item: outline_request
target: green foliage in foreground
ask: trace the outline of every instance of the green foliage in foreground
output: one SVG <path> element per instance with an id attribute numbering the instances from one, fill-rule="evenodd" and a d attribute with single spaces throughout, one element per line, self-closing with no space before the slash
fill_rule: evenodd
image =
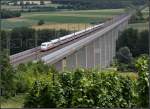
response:
<path id="1" fill-rule="evenodd" d="M 99 107 L 128 107 L 132 107 L 136 106 L 137 98 L 137 93 L 135 85 L 135 81 L 127 77 L 120 76 L 120 75 L 114 72 L 109 72 L 105 71 L 100 72 L 96 71 L 80 69 L 79 69 L 73 72 L 66 71 L 62 73 L 59 74 L 55 74 L 56 79 L 53 82 L 53 74 L 51 73 L 50 72 L 48 76 L 40 78 L 40 79 L 35 81 L 26 99 L 25 103 L 25 107 L 40 107 L 44 108 L 51 107 L 49 108 L 62 107 L 67 108 L 74 107 L 78 108 Z"/>
<path id="2" fill-rule="evenodd" d="M 136 66 L 138 70 L 139 75 L 138 82 L 138 88 L 139 98 L 142 99 L 138 101 L 140 101 L 139 104 L 139 105 L 143 107 L 147 107 L 149 103 L 149 80 L 148 82 L 149 78 L 149 71 L 148 73 L 149 69 L 149 65 L 150 59 L 147 55 L 142 55 L 141 57 L 137 59 L 136 64 Z"/>
<path id="3" fill-rule="evenodd" d="M 5 57 L 1 57 L 1 61 L 4 69 L 2 73 L 3 80 L 0 82 L 3 86 L 3 92 L 5 92 L 3 96 L 6 97 L 12 96 L 15 94 L 24 93 L 28 92 L 28 94 L 25 98 L 24 107 L 44 107 L 42 108 L 51 107 L 81 107 L 109 107 L 113 108 L 114 107 L 148 107 L 148 90 L 149 86 L 148 81 L 148 64 L 149 60 L 148 56 L 141 56 L 136 59 L 136 68 L 138 72 L 139 76 L 131 75 L 124 74 L 113 70 L 101 71 L 84 69 L 80 69 L 73 71 L 66 71 L 59 73 L 53 69 L 46 65 L 41 62 L 34 63 L 30 63 L 23 65 L 19 65 L 18 68 L 14 69 L 8 64 L 7 55 Z"/>
<path id="4" fill-rule="evenodd" d="M 32 84 L 36 79 L 40 79 L 38 78 L 43 76 L 41 75 L 47 75 L 47 73 L 49 70 L 48 66 L 43 64 L 42 62 L 39 62 L 35 63 L 29 63 L 25 65 L 24 64 L 20 64 L 16 70 L 15 78 L 16 84 L 17 90 L 16 88 L 16 93 L 24 93 L 28 91 L 32 86 Z"/>
<path id="5" fill-rule="evenodd" d="M 97 107 L 114 108 L 119 107 L 123 108 L 140 107 L 148 107 L 148 95 L 149 97 L 148 90 L 149 86 L 148 81 L 148 64 L 149 60 L 148 56 L 144 55 L 137 58 L 136 64 L 136 68 L 138 71 L 138 76 L 135 80 L 135 77 L 131 77 L 134 75 L 127 76 L 129 75 L 124 75 L 112 70 L 102 71 L 92 70 L 82 69 L 78 69 L 74 71 L 65 71 L 61 73 L 56 72 L 54 69 L 49 70 L 47 74 L 47 75 L 41 77 L 33 82 L 32 87 L 25 99 L 24 107 L 37 107 L 48 108 L 46 107 L 53 108 L 57 107 L 66 108 L 86 108 Z"/>
<path id="6" fill-rule="evenodd" d="M 9 61 L 8 54 L 6 50 L 2 50 L 4 51 L 0 51 L 0 74 L 1 72 L 0 79 L 1 77 L 0 82 L 1 93 L 2 97 L 4 94 L 6 99 L 7 98 L 11 96 L 15 95 L 15 90 L 16 90 L 14 78 L 15 77 L 14 74 L 15 73 L 13 68 L 12 67 L 9 63 Z"/>

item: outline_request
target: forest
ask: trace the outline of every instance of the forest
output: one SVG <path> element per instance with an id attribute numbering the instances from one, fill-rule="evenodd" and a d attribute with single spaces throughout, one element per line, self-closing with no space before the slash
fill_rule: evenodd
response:
<path id="1" fill-rule="evenodd" d="M 55 39 L 62 36 L 66 35 L 70 33 L 70 31 L 65 30 L 61 29 L 61 30 L 50 29 L 36 30 L 31 28 L 25 27 L 21 27 L 19 28 L 15 28 L 9 31 L 3 30 L 1 32 L 1 40 L 2 44 L 1 45 L 3 49 L 7 49 L 6 48 L 10 50 L 10 55 L 21 52 L 25 50 L 27 50 L 41 45 L 41 43 L 52 40 L 53 39 Z"/>
<path id="2" fill-rule="evenodd" d="M 21 12 L 17 11 L 13 11 L 7 10 L 2 9 L 1 12 L 1 19 L 12 18 L 16 17 L 20 17 L 21 16 Z"/>
<path id="3" fill-rule="evenodd" d="M 80 9 L 78 10 L 83 9 L 110 9 L 114 8 L 114 9 L 118 8 L 122 8 L 126 7 L 130 5 L 144 5 L 146 2 L 146 0 L 52 0 L 52 3 L 64 4 L 61 6 L 57 8 L 75 9 Z"/>

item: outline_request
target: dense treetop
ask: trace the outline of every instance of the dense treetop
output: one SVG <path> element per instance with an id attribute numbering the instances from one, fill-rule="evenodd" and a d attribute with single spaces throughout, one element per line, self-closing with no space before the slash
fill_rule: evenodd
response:
<path id="1" fill-rule="evenodd" d="M 131 4 L 134 5 L 141 5 L 146 3 L 146 0 L 52 0 L 52 3 L 56 3 L 63 4 L 67 5 L 74 9 L 86 9 L 93 8 L 91 9 L 104 8 L 120 8 L 125 7 Z"/>

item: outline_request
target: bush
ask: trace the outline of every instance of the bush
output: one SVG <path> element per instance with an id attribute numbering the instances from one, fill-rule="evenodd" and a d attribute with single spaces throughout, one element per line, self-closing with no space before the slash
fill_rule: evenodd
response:
<path id="1" fill-rule="evenodd" d="M 128 64 L 132 62 L 133 56 L 132 58 L 132 53 L 131 53 L 129 48 L 127 47 L 123 47 L 118 50 L 120 51 L 118 51 L 116 56 L 118 60 L 120 63 L 124 63 Z"/>
<path id="2" fill-rule="evenodd" d="M 52 80 L 52 75 L 47 75 L 47 76 L 40 78 L 42 79 L 36 80 L 33 84 L 33 86 L 29 93 L 29 94 L 26 98 L 26 100 L 24 104 L 26 104 L 23 106 L 30 108 L 39 108 L 39 107 L 43 108 L 41 107 L 46 108 L 50 107 L 52 108 L 57 107 L 57 104 L 60 104 L 58 103 L 62 101 L 58 101 L 61 99 L 61 93 L 62 93 L 58 85 L 54 84 L 56 85 L 54 87 Z"/>
<path id="3" fill-rule="evenodd" d="M 142 55 L 137 59 L 136 63 L 136 67 L 138 71 L 139 77 L 138 81 L 138 85 L 139 101 L 139 106 L 142 107 L 148 107 L 149 105 L 149 82 L 148 80 L 150 79 L 149 76 L 149 65 L 150 59 L 148 55 Z"/>
<path id="4" fill-rule="evenodd" d="M 43 25 L 44 24 L 44 20 L 39 20 L 38 25 Z"/>
<path id="5" fill-rule="evenodd" d="M 132 53 L 131 53 L 129 48 L 127 47 L 124 47 L 120 48 L 116 55 L 116 64 L 117 70 L 122 71 L 134 71 L 135 69 L 133 61 L 134 62 L 133 60 Z"/>
<path id="6" fill-rule="evenodd" d="M 43 64 L 42 62 L 37 62 L 39 63 L 29 63 L 25 65 L 22 64 L 17 67 L 15 76 L 16 80 L 17 89 L 16 92 L 19 93 L 24 93 L 28 91 L 31 87 L 33 82 L 41 76 L 39 75 L 47 74 L 48 70 L 49 70 L 48 66 Z"/>
<path id="7" fill-rule="evenodd" d="M 137 99 L 135 87 L 136 87 L 134 80 L 132 80 L 126 76 L 126 77 L 121 76 L 114 72 L 109 72 L 105 71 L 101 72 L 89 70 L 79 69 L 77 71 L 71 72 L 66 71 L 60 74 L 56 74 L 57 79 L 55 79 L 55 84 L 51 81 L 53 81 L 52 77 L 52 73 L 45 77 L 35 81 L 25 100 L 25 107 L 37 107 L 42 108 L 40 107 L 59 108 L 61 107 L 66 108 L 70 108 L 68 107 L 77 108 L 102 107 L 107 107 L 105 108 L 114 107 L 134 107 L 137 103 L 136 104 Z"/>

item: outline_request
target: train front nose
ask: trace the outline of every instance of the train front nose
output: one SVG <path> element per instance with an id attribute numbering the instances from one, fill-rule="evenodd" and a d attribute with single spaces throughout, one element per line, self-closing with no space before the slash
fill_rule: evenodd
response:
<path id="1" fill-rule="evenodd" d="M 47 46 L 45 45 L 41 45 L 41 50 L 43 51 L 47 50 Z"/>

